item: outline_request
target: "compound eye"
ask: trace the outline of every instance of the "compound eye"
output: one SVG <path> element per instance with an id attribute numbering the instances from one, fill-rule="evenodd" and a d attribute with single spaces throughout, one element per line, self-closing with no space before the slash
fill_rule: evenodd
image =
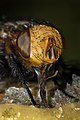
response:
<path id="1" fill-rule="evenodd" d="M 17 45 L 19 50 L 19 52 L 23 57 L 28 58 L 30 55 L 30 37 L 29 30 L 26 30 L 25 32 L 20 35 L 17 41 Z"/>

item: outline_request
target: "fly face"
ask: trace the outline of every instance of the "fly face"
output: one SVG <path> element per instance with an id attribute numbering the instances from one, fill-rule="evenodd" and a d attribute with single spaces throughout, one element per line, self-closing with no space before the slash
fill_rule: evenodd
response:
<path id="1" fill-rule="evenodd" d="M 18 38 L 17 40 L 17 44 L 19 52 L 20 55 L 25 62 L 26 64 L 28 60 L 29 63 L 30 61 L 31 66 L 40 66 L 44 63 L 46 64 L 55 63 L 58 59 L 60 56 L 62 52 L 62 39 L 60 34 L 55 28 L 45 25 L 35 25 L 31 27 L 26 29 Z"/>

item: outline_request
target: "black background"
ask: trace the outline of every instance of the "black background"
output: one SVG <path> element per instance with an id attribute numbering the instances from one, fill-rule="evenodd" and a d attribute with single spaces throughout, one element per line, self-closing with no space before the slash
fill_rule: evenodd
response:
<path id="1" fill-rule="evenodd" d="M 0 0 L 0 21 L 2 21 L 2 19 L 6 18 L 6 20 L 25 20 L 27 18 L 38 19 L 52 22 L 53 24 L 53 25 L 57 26 L 57 27 L 62 33 L 65 39 L 65 47 L 63 55 L 64 60 L 69 62 L 71 61 L 75 61 L 79 62 L 80 60 L 80 0 Z"/>

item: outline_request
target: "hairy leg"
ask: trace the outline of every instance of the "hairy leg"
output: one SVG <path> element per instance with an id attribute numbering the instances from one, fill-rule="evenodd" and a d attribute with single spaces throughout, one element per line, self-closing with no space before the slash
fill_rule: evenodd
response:
<path id="1" fill-rule="evenodd" d="M 11 69 L 11 72 L 14 77 L 18 77 L 21 82 L 25 87 L 27 91 L 33 105 L 36 105 L 36 103 L 30 90 L 27 84 L 27 82 L 24 77 L 24 76 L 21 71 L 17 64 L 16 63 L 16 62 L 13 55 L 10 55 L 8 59 L 9 65 Z"/>

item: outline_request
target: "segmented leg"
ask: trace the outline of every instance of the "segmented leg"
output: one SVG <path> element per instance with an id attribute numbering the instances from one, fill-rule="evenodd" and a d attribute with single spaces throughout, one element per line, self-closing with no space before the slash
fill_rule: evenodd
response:
<path id="1" fill-rule="evenodd" d="M 47 107 L 46 93 L 46 87 L 45 89 L 46 83 L 45 72 L 45 68 L 43 66 L 43 69 L 39 70 L 41 69 L 36 70 L 38 69 L 34 70 L 38 72 L 36 72 L 38 76 L 38 80 L 40 92 L 41 102 L 41 106 Z"/>
<path id="2" fill-rule="evenodd" d="M 40 85 L 39 83 L 40 87 L 40 92 L 41 102 L 42 106 L 45 106 L 45 108 L 47 103 L 46 98 L 46 93 L 45 86 L 45 82 L 44 78 L 40 80 Z"/>
<path id="3" fill-rule="evenodd" d="M 6 62 L 4 57 L 0 56 L 0 103 L 2 101 L 5 94 L 5 90 L 7 87 L 7 83 L 8 81 L 7 77 L 9 74 L 8 75 L 7 65 L 5 64 Z"/>
<path id="4" fill-rule="evenodd" d="M 10 55 L 9 60 L 8 58 L 9 62 L 8 60 L 9 64 L 10 68 L 11 68 L 13 76 L 15 76 L 19 78 L 19 79 L 26 88 L 27 91 L 32 103 L 34 104 L 32 105 L 36 105 L 36 103 L 29 88 L 25 79 L 24 78 L 24 77 L 20 69 L 17 65 L 13 56 L 14 55 Z"/>

